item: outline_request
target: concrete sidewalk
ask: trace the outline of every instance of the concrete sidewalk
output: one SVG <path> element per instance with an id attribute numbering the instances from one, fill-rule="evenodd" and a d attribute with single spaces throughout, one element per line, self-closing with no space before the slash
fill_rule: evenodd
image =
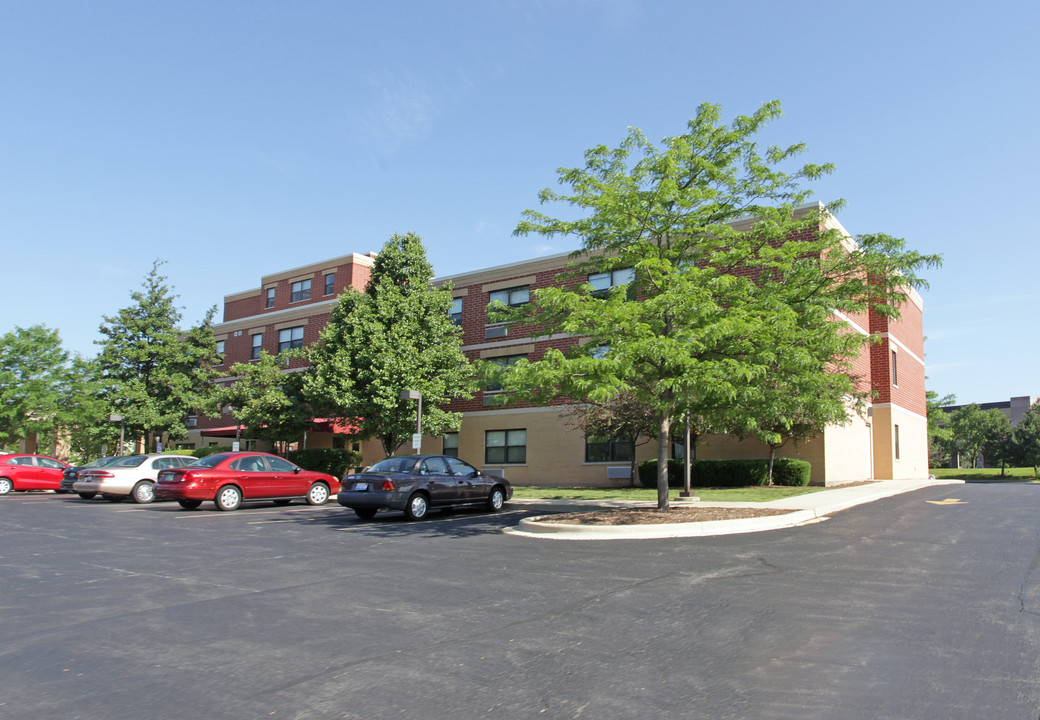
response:
<path id="1" fill-rule="evenodd" d="M 706 536 L 763 531 L 800 525 L 826 520 L 829 515 L 854 506 L 922 488 L 943 485 L 964 484 L 959 480 L 916 479 L 912 480 L 885 480 L 848 487 L 839 487 L 763 503 L 741 503 L 673 501 L 673 506 L 770 508 L 789 510 L 787 514 L 729 520 L 650 525 L 607 526 L 597 525 L 574 525 L 540 522 L 542 516 L 520 520 L 519 527 L 504 529 L 507 534 L 548 539 L 588 540 L 607 539 L 643 539 Z M 551 504 L 559 508 L 559 512 L 577 512 L 620 507 L 655 507 L 657 503 L 624 501 L 592 501 L 512 500 L 517 504 Z"/>

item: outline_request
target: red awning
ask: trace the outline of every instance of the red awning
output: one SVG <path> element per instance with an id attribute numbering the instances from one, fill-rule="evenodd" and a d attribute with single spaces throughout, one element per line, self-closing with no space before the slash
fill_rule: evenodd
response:
<path id="1" fill-rule="evenodd" d="M 325 418 L 314 418 L 311 432 L 322 432 L 352 435 L 357 434 L 359 427 L 341 420 Z M 208 437 L 227 437 L 234 438 L 246 432 L 246 426 L 231 425 L 222 427 L 202 429 L 199 434 Z"/>
<path id="2" fill-rule="evenodd" d="M 240 426 L 232 425 L 223 427 L 203 429 L 199 432 L 202 436 L 215 437 L 229 437 L 234 438 L 238 433 Z M 246 428 L 242 427 L 242 431 Z"/>
<path id="3" fill-rule="evenodd" d="M 320 418 L 313 418 L 313 430 L 319 432 L 329 432 L 337 434 L 342 434 L 353 435 L 358 433 L 359 427 L 348 422 L 336 419 Z"/>

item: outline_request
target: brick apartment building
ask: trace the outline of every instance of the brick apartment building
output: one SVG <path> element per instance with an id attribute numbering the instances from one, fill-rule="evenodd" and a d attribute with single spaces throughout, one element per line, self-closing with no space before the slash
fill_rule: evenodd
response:
<path id="1" fill-rule="evenodd" d="M 796 445 L 789 443 L 778 454 L 812 462 L 812 483 L 831 485 L 869 479 L 924 477 L 928 472 L 921 297 L 911 290 L 898 322 L 875 316 L 841 317 L 853 332 L 878 335 L 880 342 L 866 348 L 855 364 L 855 372 L 874 395 L 866 417 L 854 415 L 847 425 L 830 427 L 820 436 Z M 450 406 L 463 417 L 459 432 L 423 440 L 423 451 L 454 453 L 481 468 L 505 475 L 515 485 L 628 485 L 628 453 L 635 452 L 638 461 L 656 456 L 653 442 L 636 447 L 589 439 L 567 423 L 566 405 L 493 407 L 487 401 L 497 391 L 492 388 Z M 314 343 L 329 318 L 338 295 L 349 285 L 362 291 L 369 277 L 374 255 L 356 253 L 262 277 L 260 288 L 225 296 L 223 321 L 213 329 L 226 367 L 258 357 L 261 348 L 269 353 Z M 488 322 L 486 307 L 493 299 L 516 305 L 525 302 L 533 290 L 558 284 L 569 256 L 561 254 L 438 278 L 434 282 L 453 284 L 453 316 L 463 329 L 463 351 L 471 358 L 508 364 L 522 357 L 535 362 L 551 347 L 564 348 L 582 341 L 570 336 L 532 338 L 514 326 Z M 765 458 L 769 452 L 761 442 L 709 435 L 698 440 L 697 456 L 704 459 Z M 357 442 L 325 420 L 300 440 L 307 447 L 355 446 L 361 449 L 365 465 L 383 457 L 378 441 Z M 187 441 L 188 445 L 230 444 L 238 429 L 232 416 L 199 418 Z M 622 270 L 589 276 L 594 288 L 627 283 Z M 848 236 L 835 219 L 826 222 Z M 302 361 L 293 361 L 288 371 L 303 367 Z M 243 437 L 249 447 L 258 447 L 256 442 Z"/>

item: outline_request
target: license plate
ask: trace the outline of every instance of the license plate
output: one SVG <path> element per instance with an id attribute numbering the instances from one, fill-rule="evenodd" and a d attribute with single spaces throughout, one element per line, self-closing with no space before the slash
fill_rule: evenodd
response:
<path id="1" fill-rule="evenodd" d="M 357 491 L 365 491 L 369 490 L 369 484 L 362 482 L 355 482 L 353 485 L 352 490 Z"/>

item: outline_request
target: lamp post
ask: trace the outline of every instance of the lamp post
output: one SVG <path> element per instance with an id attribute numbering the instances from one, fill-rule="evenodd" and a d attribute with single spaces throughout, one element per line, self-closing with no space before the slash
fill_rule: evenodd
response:
<path id="1" fill-rule="evenodd" d="M 420 391 L 414 390 L 403 390 L 400 394 L 400 399 L 411 400 L 417 400 L 417 410 L 416 433 L 413 435 L 412 442 L 413 451 L 418 455 L 421 448 L 421 436 L 422 438 L 421 423 L 422 395 Z"/>
<path id="2" fill-rule="evenodd" d="M 115 413 L 111 413 L 108 419 L 112 422 L 120 422 L 121 426 L 119 444 L 116 455 L 122 455 L 124 451 L 123 448 L 124 444 L 125 426 L 125 420 L 124 416 Z"/>

